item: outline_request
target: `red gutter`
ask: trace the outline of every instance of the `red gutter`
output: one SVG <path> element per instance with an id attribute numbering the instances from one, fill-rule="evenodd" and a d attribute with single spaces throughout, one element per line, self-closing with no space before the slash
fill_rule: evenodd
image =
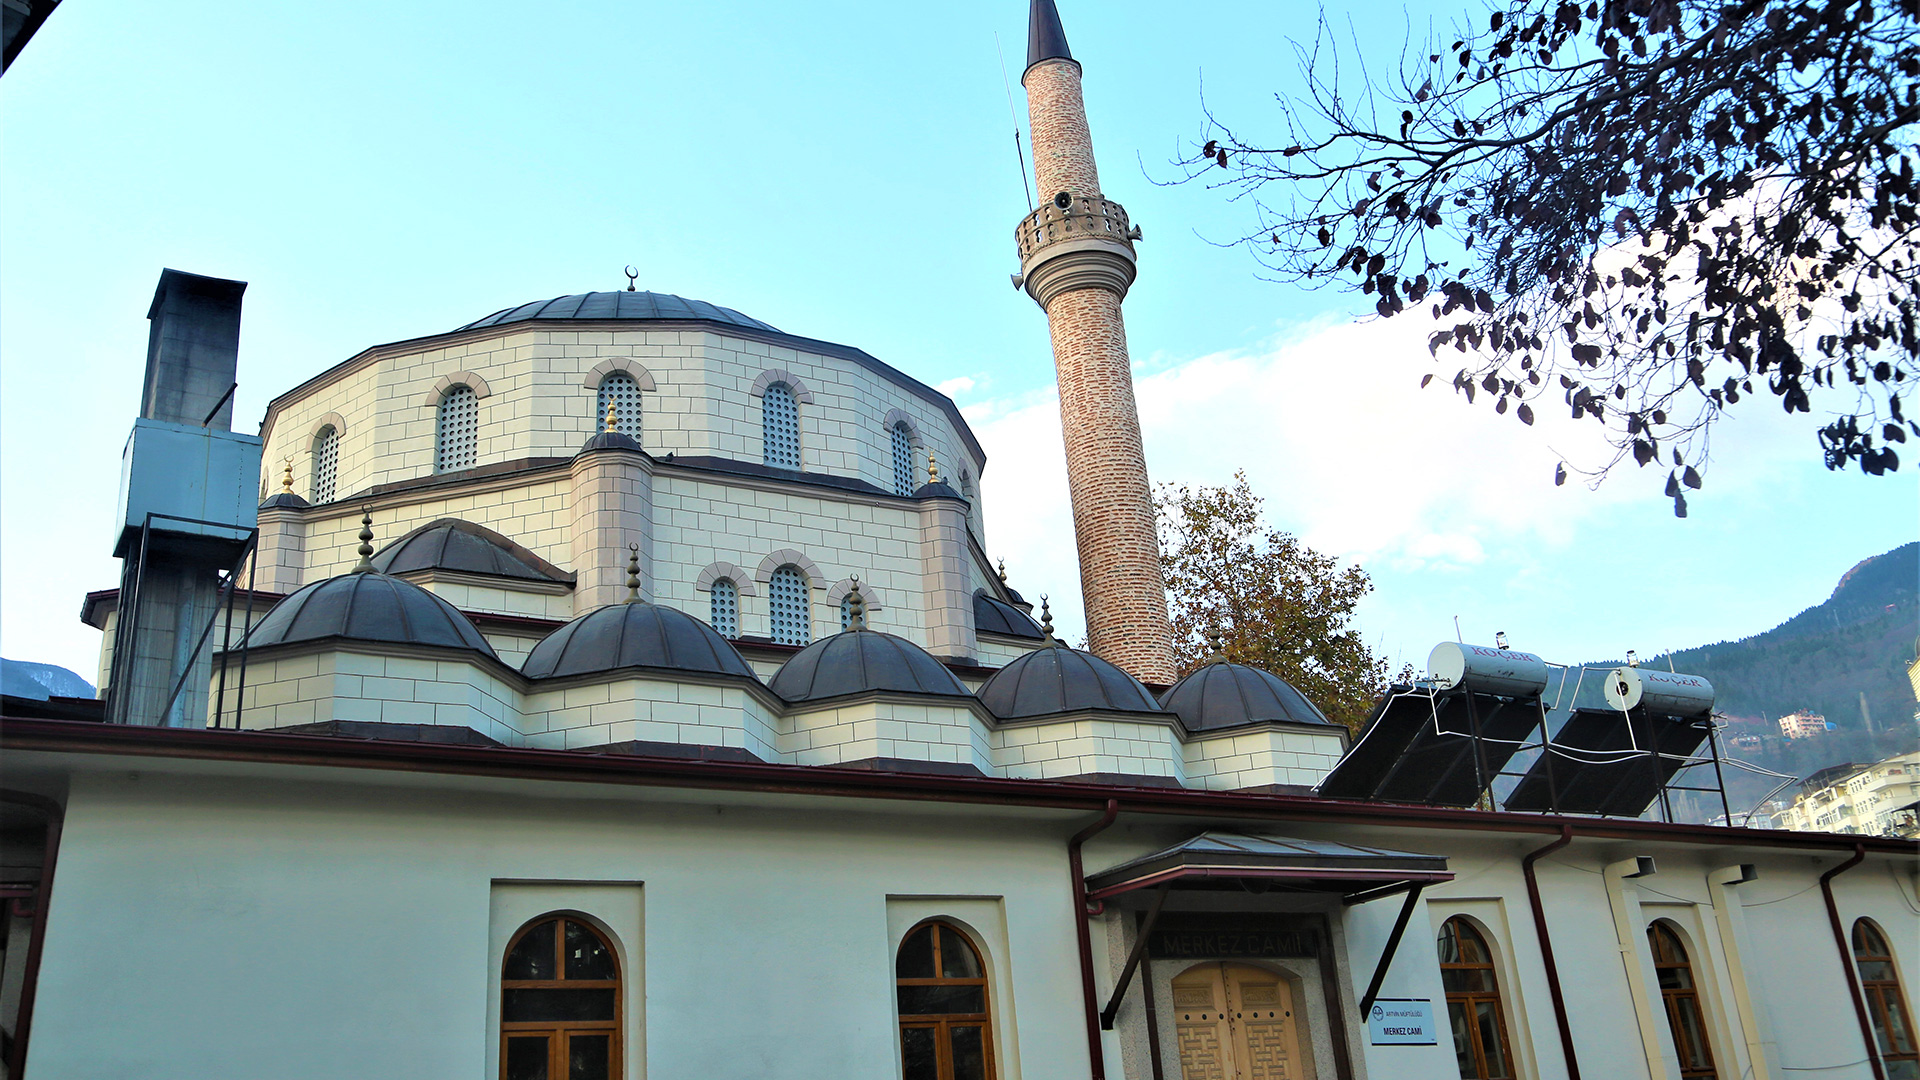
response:
<path id="1" fill-rule="evenodd" d="M 1867 1050 L 1867 1055 L 1875 1080 L 1887 1080 L 1861 990 L 1855 976 L 1854 960 L 1830 884 L 1832 879 L 1863 862 L 1866 856 L 1865 844 L 1856 843 L 1853 856 L 1822 874 L 1819 881 L 1834 937 L 1843 968 L 1843 973 Z"/>
<path id="2" fill-rule="evenodd" d="M 1117 799 L 1108 798 L 1101 818 L 1078 832 L 1068 841 L 1067 848 L 1072 889 L 1073 917 L 1078 948 L 1092 1080 L 1105 1080 L 1099 1005 L 1095 988 L 1092 950 L 1088 925 L 1089 912 L 1082 861 L 1081 848 L 1085 841 L 1112 825 L 1119 811 Z"/>
<path id="3" fill-rule="evenodd" d="M 1522 857 L 1522 867 L 1530 905 L 1549 986 L 1550 996 L 1569 1080 L 1580 1080 L 1580 1073 L 1563 993 L 1535 871 L 1535 864 L 1537 860 L 1570 844 L 1573 838 L 1573 827 L 1563 823 L 1560 838 Z"/>
<path id="4" fill-rule="evenodd" d="M 1859 843 L 1870 853 L 1914 857 L 1920 845 L 1906 840 L 1618 819 L 1568 819 L 1550 815 L 1350 801 L 1297 795 L 1127 786 L 1101 783 L 924 774 L 763 763 L 735 763 L 554 750 L 465 746 L 241 730 L 170 728 L 0 717 L 0 746 L 7 750 L 244 762 L 292 766 L 369 769 L 519 779 L 967 803 L 1094 811 L 1124 791 L 1129 811 L 1172 815 L 1233 816 L 1279 821 L 1337 822 L 1377 826 L 1554 835 L 1571 823 L 1591 838 L 1824 850 L 1850 850 Z"/>
<path id="5" fill-rule="evenodd" d="M 23 1077 L 39 970 L 44 943 L 64 810 L 56 801 L 32 794 L 0 791 L 0 801 L 30 806 L 47 814 L 45 849 L 39 879 L 35 887 L 34 906 L 12 1043 L 6 1063 L 8 1077 L 19 1080 Z"/>

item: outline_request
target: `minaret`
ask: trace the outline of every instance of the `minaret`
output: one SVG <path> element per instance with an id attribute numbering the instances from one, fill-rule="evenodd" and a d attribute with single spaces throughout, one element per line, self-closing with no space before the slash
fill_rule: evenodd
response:
<path id="1" fill-rule="evenodd" d="M 1034 168 L 1043 205 L 1023 221 L 1016 233 L 1024 287 L 1047 314 L 1057 372 L 1062 423 L 1090 650 L 1144 681 L 1165 684 L 1174 680 L 1172 639 L 1151 494 L 1134 396 L 1121 303 L 1136 274 L 1133 241 L 1140 238 L 1120 205 L 1102 198 L 1081 92 L 1081 66 L 1071 57 L 1054 0 L 1032 0 L 1028 64 L 1022 79 L 1028 98 Z"/>

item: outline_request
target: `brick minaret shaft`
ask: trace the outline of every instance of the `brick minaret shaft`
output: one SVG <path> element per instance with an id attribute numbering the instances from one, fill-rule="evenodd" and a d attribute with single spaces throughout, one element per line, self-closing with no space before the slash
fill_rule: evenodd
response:
<path id="1" fill-rule="evenodd" d="M 1032 152 L 1042 207 L 1023 221 L 1018 236 L 1024 286 L 1047 314 L 1058 379 L 1061 416 L 1090 650 L 1146 682 L 1169 684 L 1175 675 L 1170 624 L 1151 493 L 1134 395 L 1121 304 L 1135 275 L 1134 231 L 1120 206 L 1102 198 L 1081 91 L 1081 68 L 1069 53 L 1053 0 L 1032 0 L 1028 65 L 1021 81 L 1028 95 Z"/>

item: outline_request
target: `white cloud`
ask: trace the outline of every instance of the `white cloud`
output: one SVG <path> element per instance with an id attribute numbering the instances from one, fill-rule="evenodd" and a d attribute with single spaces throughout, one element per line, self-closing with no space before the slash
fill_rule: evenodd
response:
<path id="1" fill-rule="evenodd" d="M 973 391 L 977 384 L 975 378 L 970 376 L 958 376 L 936 384 L 935 389 L 948 397 L 955 397 Z"/>

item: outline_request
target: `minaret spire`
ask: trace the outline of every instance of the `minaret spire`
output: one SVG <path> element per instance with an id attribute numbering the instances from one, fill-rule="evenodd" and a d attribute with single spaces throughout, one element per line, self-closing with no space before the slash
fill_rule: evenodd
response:
<path id="1" fill-rule="evenodd" d="M 1015 279 L 1047 313 L 1053 347 L 1090 649 L 1143 681 L 1166 684 L 1174 679 L 1172 638 L 1152 500 L 1133 389 L 1121 304 L 1136 275 L 1135 241 L 1141 238 L 1121 206 L 1102 195 L 1082 97 L 1082 67 L 1071 55 L 1054 0 L 1031 0 L 1028 65 L 1021 80 L 1028 96 L 1031 143 L 1041 205 L 1016 230 L 1022 273 Z"/>

